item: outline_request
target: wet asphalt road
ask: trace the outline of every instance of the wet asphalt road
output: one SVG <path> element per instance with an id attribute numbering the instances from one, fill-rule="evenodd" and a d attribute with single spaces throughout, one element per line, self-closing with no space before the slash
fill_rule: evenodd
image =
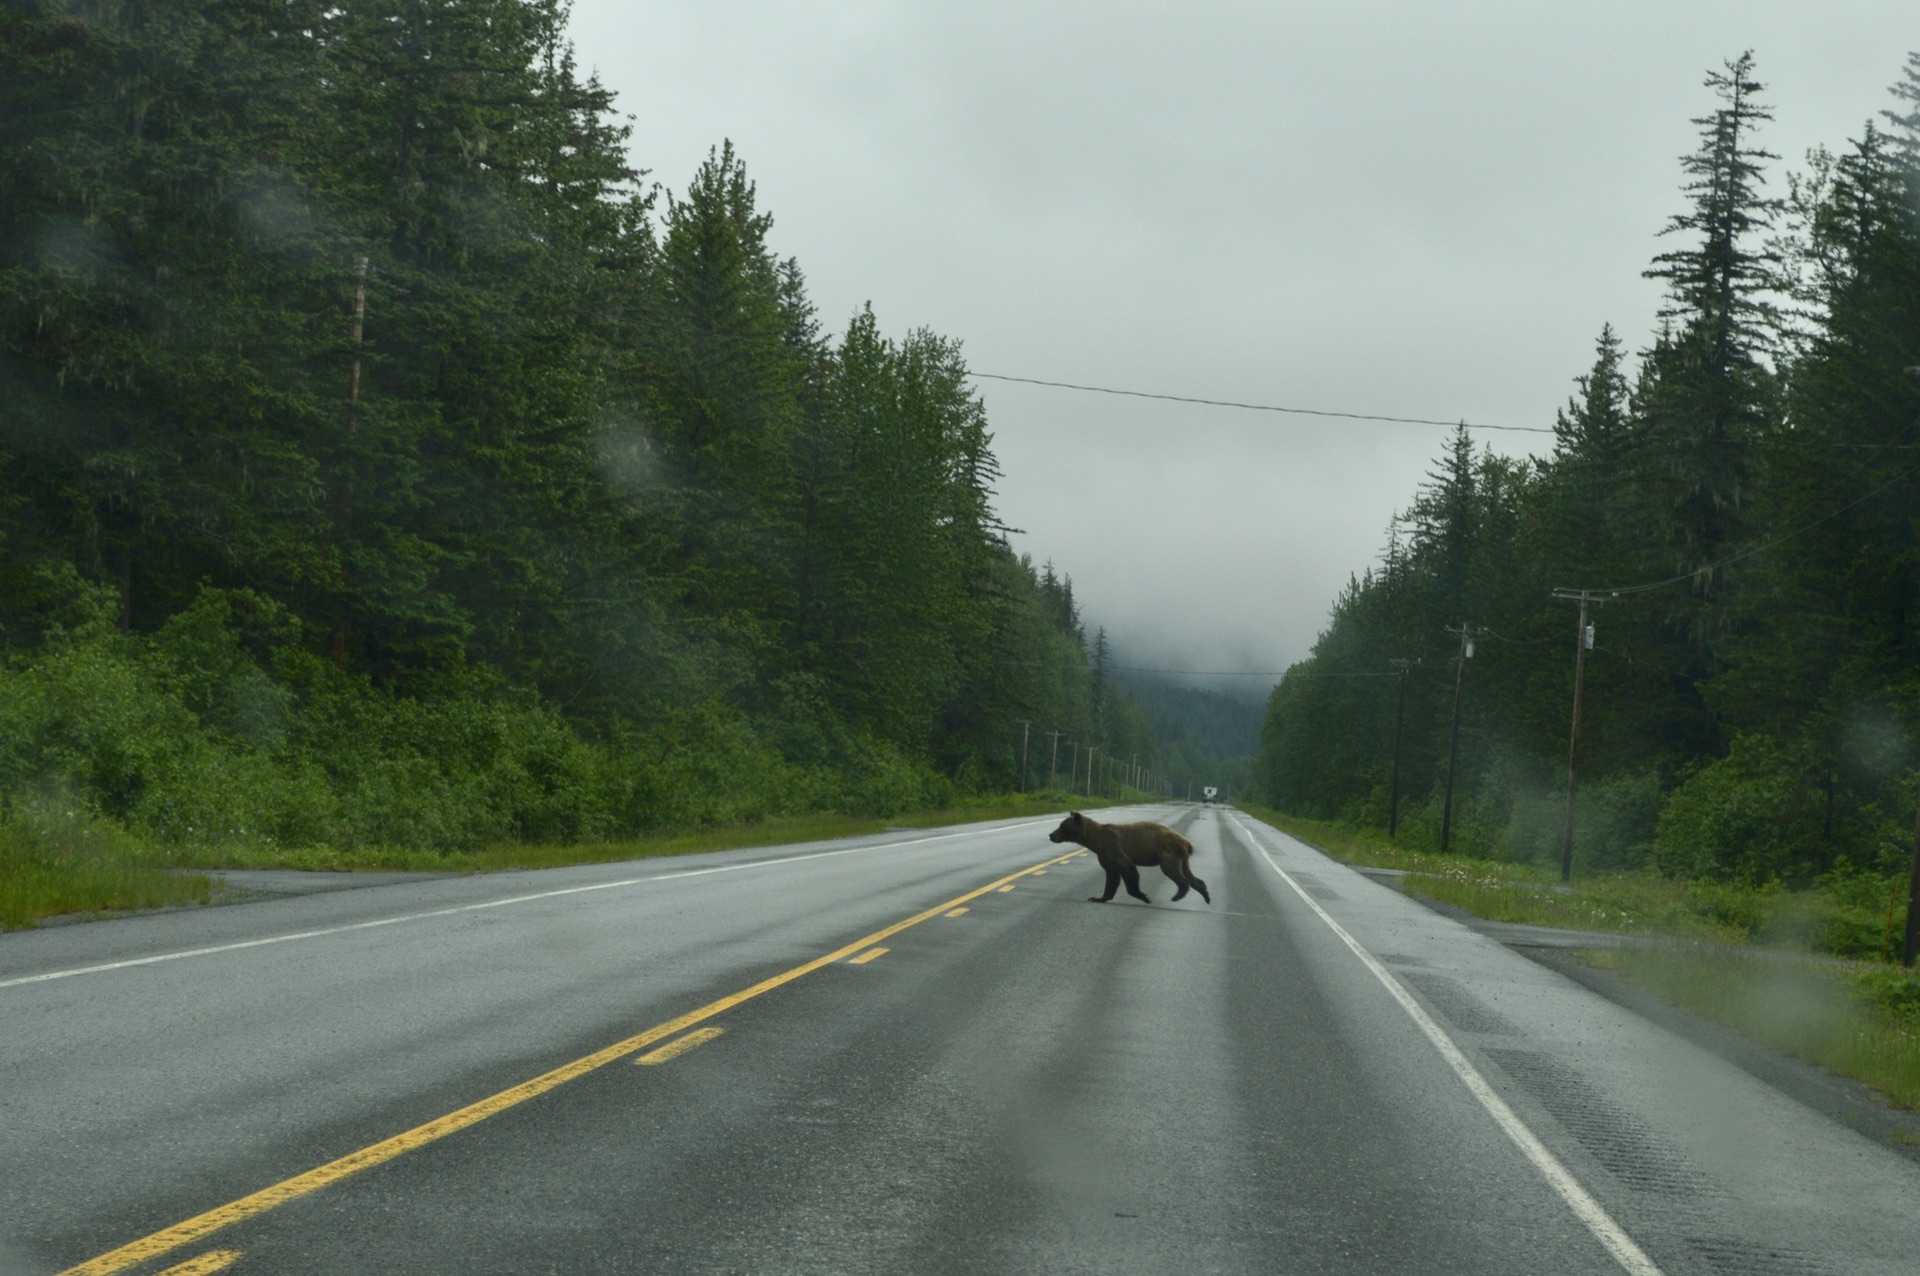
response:
<path id="1" fill-rule="evenodd" d="M 546 872 L 404 881 L 0 937 L 0 1272 L 139 1272 L 1318 1272 L 1605 1273 L 1910 1273 L 1920 1268 L 1920 1168 L 1614 1004 L 1237 813 L 1169 806 L 1140 812 L 1184 828 L 1215 901 L 1170 903 L 1170 883 L 1144 875 L 1154 905 L 1086 903 L 1102 876 L 1085 856 L 945 905 L 1062 853 L 1032 821 Z M 842 950 L 842 955 L 632 1048 L 466 1126 L 257 1208 L 257 1194 Z M 932 910 L 923 920 L 857 948 L 853 941 Z M 1551 1167 L 1592 1207 L 1583 1219 Z"/>

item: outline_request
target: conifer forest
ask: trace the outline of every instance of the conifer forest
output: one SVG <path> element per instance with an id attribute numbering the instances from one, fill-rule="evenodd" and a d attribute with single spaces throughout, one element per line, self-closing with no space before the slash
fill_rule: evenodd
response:
<path id="1" fill-rule="evenodd" d="M 956 339 L 854 313 L 829 337 L 798 262 L 781 257 L 742 158 L 724 141 L 680 189 L 631 166 L 626 116 L 573 58 L 561 1 L 10 0 L 0 11 L 0 797 L 11 819 L 53 805 L 161 845 L 478 845 L 503 840 L 573 840 L 813 811 L 885 814 L 1038 783 L 1046 755 L 1019 776 L 1022 721 L 1072 737 L 1084 790 L 1089 752 L 1147 758 L 1145 715 L 1111 687 L 1065 576 L 1015 554 L 995 513 L 992 437 Z"/>
<path id="2" fill-rule="evenodd" d="M 1920 54 L 1858 137 L 1791 161 L 1767 151 L 1768 92 L 1750 55 L 1711 73 L 1650 276 L 1666 293 L 1657 330 L 1634 336 L 1603 326 L 1565 409 L 1505 451 L 1463 424 L 1389 530 L 1382 558 L 1350 581 L 1312 653 L 1274 687 L 1249 775 L 1233 705 L 1117 678 L 1105 634 L 1084 620 L 1067 572 L 1016 554 L 996 513 L 993 435 L 957 339 L 871 313 L 821 316 L 730 143 L 677 182 L 636 168 L 620 104 L 574 61 L 562 0 L 170 0 L 11 0 L 0 9 L 0 822 L 72 810 L 157 846 L 423 846 L 582 840 L 812 812 L 886 815 L 1019 788 L 1109 789 L 1150 762 L 1166 785 L 1223 781 L 1291 813 L 1385 829 L 1411 844 L 1542 863 L 1561 856 L 1574 763 L 1573 865 L 1796 884 L 1904 866 L 1913 838 L 1920 702 Z"/>
<path id="3" fill-rule="evenodd" d="M 1904 871 L 1914 838 L 1920 669 L 1920 55 L 1911 56 L 1884 112 L 1851 140 L 1790 165 L 1766 150 L 1767 95 L 1751 56 L 1735 58 L 1706 80 L 1695 150 L 1681 160 L 1675 211 L 1646 270 L 1666 294 L 1657 330 L 1635 339 L 1603 326 L 1544 456 L 1520 459 L 1483 447 L 1462 427 L 1388 533 L 1384 555 L 1343 591 L 1310 658 L 1292 668 L 1270 697 L 1254 783 L 1284 810 L 1388 829 L 1412 845 L 1460 849 L 1495 858 L 1558 862 L 1567 819 L 1570 757 L 1575 766 L 1573 869 L 1655 868 L 1669 875 L 1792 885 Z M 1571 737 L 1577 665 L 1583 665 L 1577 755 Z"/>

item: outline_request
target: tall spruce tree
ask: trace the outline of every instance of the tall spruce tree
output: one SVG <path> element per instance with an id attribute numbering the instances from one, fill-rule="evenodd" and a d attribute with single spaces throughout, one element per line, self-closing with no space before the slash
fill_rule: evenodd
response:
<path id="1" fill-rule="evenodd" d="M 1638 406 L 1657 449 L 1649 455 L 1647 531 L 1665 550 L 1665 571 L 1693 574 L 1690 601 L 1675 607 L 1670 621 L 1685 635 L 1687 667 L 1701 677 L 1718 667 L 1713 645 L 1730 617 L 1716 565 L 1749 530 L 1742 513 L 1755 470 L 1749 450 L 1776 419 L 1776 387 L 1765 357 L 1774 345 L 1775 315 L 1770 298 L 1779 257 L 1760 241 L 1772 225 L 1780 202 L 1763 195 L 1764 162 L 1778 158 L 1757 145 L 1757 127 L 1770 119 L 1749 51 L 1708 75 L 1705 84 L 1721 102 L 1715 110 L 1692 121 L 1699 130 L 1700 148 L 1681 159 L 1689 208 L 1673 217 L 1662 233 L 1685 237 L 1682 246 L 1656 256 L 1646 275 L 1667 283 L 1666 336 L 1647 353 L 1651 381 Z"/>

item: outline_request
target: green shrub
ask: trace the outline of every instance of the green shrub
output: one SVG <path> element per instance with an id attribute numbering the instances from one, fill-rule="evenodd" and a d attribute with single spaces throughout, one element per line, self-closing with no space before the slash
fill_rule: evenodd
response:
<path id="1" fill-rule="evenodd" d="M 335 840 L 340 826 L 339 803 L 322 770 L 303 758 L 276 758 L 256 750 L 231 747 L 203 738 L 182 738 L 178 751 L 159 762 L 130 815 L 129 825 L 157 842 L 178 846 L 217 847 L 241 845 L 311 846 Z"/>
<path id="2" fill-rule="evenodd" d="M 199 732 L 198 722 L 182 702 L 156 686 L 127 641 L 104 635 L 54 646 L 25 668 L 0 670 L 0 789 L 16 792 L 52 787 L 68 790 L 88 806 L 122 819 L 131 813 L 167 757 Z"/>
<path id="3" fill-rule="evenodd" d="M 1661 870 L 1671 876 L 1733 878 L 1758 882 L 1777 876 L 1803 861 L 1794 853 L 1818 836 L 1805 786 L 1798 781 L 1805 765 L 1776 740 L 1755 733 L 1736 737 L 1728 754 L 1696 772 L 1671 793 L 1660 815 L 1654 839 L 1654 858 Z"/>
<path id="4" fill-rule="evenodd" d="M 808 682 L 787 683 L 764 721 L 714 698 L 664 710 L 642 730 L 628 724 L 590 740 L 554 706 L 478 667 L 452 662 L 413 682 L 432 694 L 400 695 L 301 647 L 296 623 L 277 605 L 250 592 L 207 589 L 147 640 L 121 634 L 92 612 L 30 658 L 0 668 L 0 795 L 59 789 L 82 810 L 112 819 L 170 862 L 216 863 L 222 851 L 250 862 L 274 848 L 403 848 L 467 852 L 493 844 L 598 841 L 649 830 L 743 824 L 813 812 L 882 816 L 948 803 L 956 787 L 898 746 L 845 726 Z"/>

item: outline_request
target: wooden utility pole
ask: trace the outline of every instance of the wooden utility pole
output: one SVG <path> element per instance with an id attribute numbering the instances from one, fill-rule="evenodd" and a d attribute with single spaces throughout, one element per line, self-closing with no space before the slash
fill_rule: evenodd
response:
<path id="1" fill-rule="evenodd" d="M 1021 750 L 1020 775 L 1018 791 L 1024 793 L 1026 789 L 1028 749 L 1028 741 L 1032 721 L 1025 719 L 1016 719 L 1023 727 Z"/>
<path id="2" fill-rule="evenodd" d="M 1048 790 L 1052 790 L 1055 786 L 1057 779 L 1057 764 L 1058 744 L 1059 738 L 1065 733 L 1055 728 L 1050 733 L 1052 743 L 1050 761 Z"/>
<path id="3" fill-rule="evenodd" d="M 1916 959 L 1916 952 L 1920 947 L 1920 803 L 1917 803 L 1915 825 L 1902 954 L 1903 966 L 1914 967 Z"/>
<path id="4" fill-rule="evenodd" d="M 361 347 L 363 339 L 369 257 L 362 255 L 356 258 L 356 281 L 350 337 L 354 350 L 349 383 L 349 412 L 347 430 L 350 436 L 358 429 L 356 419 L 361 377 Z"/>
<path id="5" fill-rule="evenodd" d="M 1389 838 L 1393 839 L 1397 832 L 1397 811 L 1403 732 L 1404 709 L 1409 675 L 1413 660 L 1401 658 L 1388 661 L 1399 669 L 1395 727 L 1390 779 Z"/>
<path id="6" fill-rule="evenodd" d="M 1568 770 L 1568 783 L 1561 852 L 1561 873 L 1563 883 L 1570 880 L 1574 835 L 1579 733 L 1583 686 L 1585 654 L 1592 646 L 1593 632 L 1589 620 L 1591 597 L 1590 591 L 1555 590 L 1553 596 L 1561 599 L 1576 600 L 1579 604 Z"/>
<path id="7" fill-rule="evenodd" d="M 1456 681 L 1451 724 L 1439 848 L 1444 853 L 1449 847 L 1451 812 L 1457 756 L 1457 749 L 1465 660 L 1471 657 L 1473 650 L 1470 624 L 1464 622 L 1458 630 L 1448 627 L 1447 632 L 1458 632 L 1461 638 L 1461 649 L 1456 661 Z"/>
<path id="8" fill-rule="evenodd" d="M 1902 955 L 1903 966 L 1911 967 L 1915 964 L 1917 948 L 1920 948 L 1920 803 L 1917 806 Z M 1920 364 L 1903 368 L 1905 375 L 1920 380 Z"/>
<path id="9" fill-rule="evenodd" d="M 346 432 L 350 442 L 357 433 L 357 406 L 360 395 L 364 325 L 369 258 L 361 254 L 355 261 L 355 287 L 350 332 L 353 354 L 349 378 Z M 345 459 L 340 477 L 341 494 L 339 535 L 343 541 L 349 536 L 353 517 L 352 459 L 350 452 Z M 347 640 L 348 617 L 344 589 L 336 625 L 330 640 L 331 656 L 337 666 L 344 665 Z M 342 586 L 346 585 L 343 547 Z"/>

